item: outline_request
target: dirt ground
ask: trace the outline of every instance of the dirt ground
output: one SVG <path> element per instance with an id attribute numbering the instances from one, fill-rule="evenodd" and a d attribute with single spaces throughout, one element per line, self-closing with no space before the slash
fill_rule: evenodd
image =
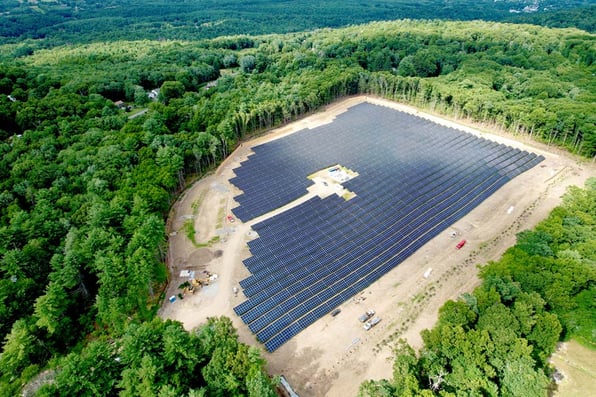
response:
<path id="1" fill-rule="evenodd" d="M 552 395 L 564 397 L 583 397 L 591 395 L 596 395 L 596 369 L 594 365 L 596 361 L 596 352 L 587 348 L 574 341 L 561 343 L 556 351 L 551 358 L 551 364 L 554 365 L 562 376 L 562 380 L 558 383 L 556 392 Z"/>
<path id="2" fill-rule="evenodd" d="M 372 97 L 357 96 L 332 104 L 324 110 L 241 145 L 213 174 L 198 181 L 182 195 L 172 209 L 168 223 L 170 279 L 167 297 L 179 295 L 178 286 L 187 279 L 179 276 L 181 270 L 208 271 L 219 276 L 214 283 L 173 302 L 165 300 L 160 312 L 161 317 L 179 320 L 189 330 L 203 323 L 208 316 L 229 316 L 237 328 L 241 341 L 261 348 L 271 374 L 283 374 L 300 396 L 355 396 L 361 382 L 367 379 L 392 378 L 392 344 L 403 337 L 415 348 L 421 347 L 420 331 L 432 327 L 436 320 L 439 307 L 447 300 L 454 299 L 478 286 L 477 265 L 498 259 L 507 248 L 515 243 L 515 234 L 522 230 L 532 228 L 560 203 L 561 197 L 569 185 L 583 186 L 588 177 L 596 175 L 595 163 L 580 160 L 559 150 L 526 139 L 452 120 L 448 120 L 402 105 Z M 240 192 L 227 181 L 234 175 L 232 170 L 251 153 L 252 146 L 307 128 L 313 128 L 333 121 L 334 117 L 354 105 L 364 101 L 398 109 L 496 141 L 543 155 L 547 160 L 510 182 L 466 216 L 351 300 L 341 305 L 341 313 L 334 317 L 325 316 L 293 338 L 273 353 L 266 352 L 243 322 L 233 313 L 233 307 L 245 300 L 238 283 L 249 274 L 241 261 L 251 255 L 245 243 L 256 236 L 249 227 L 272 213 L 247 223 L 226 219 L 236 205 L 232 198 Z M 383 319 L 380 324 L 366 332 L 357 318 L 370 307 Z M 184 222 L 194 222 L 196 245 L 191 242 L 184 230 Z M 461 237 L 468 241 L 460 251 L 453 248 Z M 456 239 L 450 235 L 457 231 Z"/>

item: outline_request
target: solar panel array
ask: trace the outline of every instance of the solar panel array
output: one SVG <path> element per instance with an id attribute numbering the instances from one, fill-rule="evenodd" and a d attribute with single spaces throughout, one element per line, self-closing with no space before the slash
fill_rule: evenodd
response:
<path id="1" fill-rule="evenodd" d="M 332 123 L 309 130 L 304 130 L 254 148 L 254 153 L 234 171 L 236 175 L 231 181 L 244 192 L 235 198 L 240 206 L 232 210 L 239 219 L 246 221 L 275 209 L 305 194 L 310 182 L 307 176 L 325 167 L 341 164 L 360 174 L 342 185 L 357 195 L 348 201 L 335 195 L 323 199 L 316 197 L 253 226 L 260 237 L 248 243 L 252 256 L 243 262 L 252 275 L 239 283 L 248 299 L 233 309 L 270 352 L 275 350 L 299 332 L 391 270 L 432 238 L 469 212 L 511 179 L 542 161 L 542 157 L 468 134 L 415 116 L 364 102 L 351 108 Z"/>

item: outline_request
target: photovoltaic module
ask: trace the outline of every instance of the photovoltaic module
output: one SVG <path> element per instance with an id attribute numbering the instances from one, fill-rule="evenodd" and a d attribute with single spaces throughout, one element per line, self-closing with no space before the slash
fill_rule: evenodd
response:
<path id="1" fill-rule="evenodd" d="M 244 192 L 234 198 L 240 205 L 232 210 L 240 220 L 247 221 L 269 212 L 305 195 L 312 182 L 307 176 L 338 163 L 359 174 L 345 182 L 341 185 L 356 195 L 349 200 L 334 194 L 324 198 L 316 197 L 253 226 L 259 237 L 248 243 L 252 256 L 243 262 L 252 275 L 240 282 L 247 300 L 233 308 L 269 351 L 273 351 L 304 329 L 393 269 L 427 242 L 468 213 L 509 181 L 541 162 L 543 157 L 472 135 L 413 115 L 370 103 L 362 103 L 348 109 L 331 123 L 312 129 L 306 129 L 253 148 L 254 153 L 234 171 L 236 176 L 229 181 Z"/>

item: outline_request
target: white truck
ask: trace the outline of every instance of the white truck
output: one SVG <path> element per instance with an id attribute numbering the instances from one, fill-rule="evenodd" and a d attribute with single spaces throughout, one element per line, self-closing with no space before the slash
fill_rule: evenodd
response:
<path id="1" fill-rule="evenodd" d="M 381 318 L 379 317 L 374 317 L 373 319 L 365 322 L 363 326 L 364 329 L 368 331 L 369 330 L 376 325 L 381 321 Z"/>

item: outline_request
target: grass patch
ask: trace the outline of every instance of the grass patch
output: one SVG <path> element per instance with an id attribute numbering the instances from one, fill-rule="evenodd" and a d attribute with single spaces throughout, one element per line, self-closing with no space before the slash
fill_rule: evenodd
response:
<path id="1" fill-rule="evenodd" d="M 223 204 L 225 204 L 225 200 L 221 200 L 223 201 L 220 201 L 220 205 L 222 205 L 222 207 L 219 208 L 217 216 L 216 228 L 220 230 L 223 226 L 223 221 L 225 217 L 225 209 L 223 206 Z"/>
<path id="2" fill-rule="evenodd" d="M 197 243 L 194 245 L 198 248 L 202 248 L 209 247 L 216 243 L 220 241 L 220 236 L 213 236 L 208 242 L 204 243 Z"/>
<path id="3" fill-rule="evenodd" d="M 195 201 L 191 203 L 192 214 L 192 218 L 186 219 L 182 227 L 182 229 L 187 238 L 190 240 L 195 247 L 199 247 L 202 245 L 196 241 L 195 217 L 198 213 L 205 196 L 205 192 L 201 192 Z"/>
<path id="4" fill-rule="evenodd" d="M 194 218 L 188 219 L 184 222 L 183 229 L 186 236 L 193 244 L 193 245 L 197 246 L 197 243 L 195 237 L 196 231 L 194 225 L 194 219 L 192 219 Z"/>
<path id="5" fill-rule="evenodd" d="M 202 191 L 200 194 L 197 198 L 192 204 L 191 202 L 191 208 L 194 216 L 195 215 L 196 215 L 204 199 L 206 192 Z"/>
<path id="6" fill-rule="evenodd" d="M 424 297 L 424 293 L 422 292 L 420 292 L 412 297 L 412 302 L 417 303 L 422 301 Z"/>

